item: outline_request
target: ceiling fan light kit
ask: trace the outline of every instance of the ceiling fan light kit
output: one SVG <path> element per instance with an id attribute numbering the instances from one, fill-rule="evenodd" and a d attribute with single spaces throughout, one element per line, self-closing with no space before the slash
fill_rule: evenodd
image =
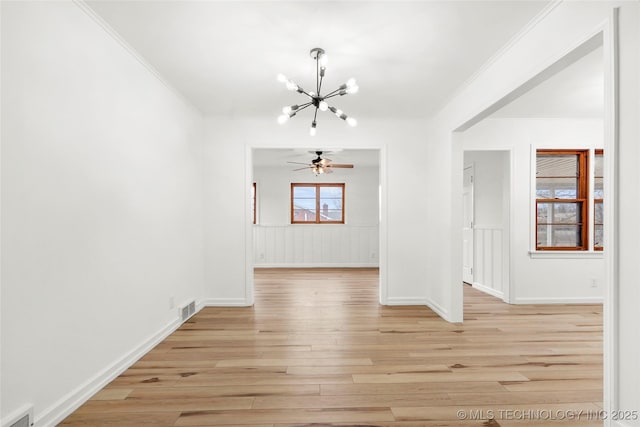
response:
<path id="1" fill-rule="evenodd" d="M 309 163 L 293 162 L 287 162 L 292 164 L 305 165 L 305 166 L 298 169 L 294 169 L 294 171 L 297 171 L 309 169 L 317 176 L 320 174 L 324 174 L 333 173 L 332 168 L 352 168 L 355 166 L 352 164 L 338 164 L 332 163 L 331 164 L 332 160 L 327 158 L 322 158 L 323 151 L 311 151 L 309 152 L 318 156 Z"/>
<path id="2" fill-rule="evenodd" d="M 328 104 L 327 100 L 336 96 L 343 96 L 347 94 L 353 94 L 358 92 L 359 88 L 354 78 L 352 78 L 331 92 L 321 96 L 323 79 L 325 75 L 328 58 L 325 52 L 322 48 L 315 48 L 310 51 L 311 58 L 316 61 L 316 91 L 307 91 L 291 80 L 280 73 L 277 77 L 278 81 L 285 84 L 286 88 L 291 91 L 295 91 L 305 95 L 310 99 L 307 102 L 284 107 L 281 114 L 277 120 L 279 124 L 283 124 L 293 117 L 299 112 L 309 107 L 315 108 L 313 119 L 309 132 L 310 136 L 315 136 L 317 132 L 317 118 L 318 110 L 323 111 L 329 110 L 339 118 L 346 121 L 351 126 L 357 126 L 357 119 L 348 116 L 341 110 Z"/>

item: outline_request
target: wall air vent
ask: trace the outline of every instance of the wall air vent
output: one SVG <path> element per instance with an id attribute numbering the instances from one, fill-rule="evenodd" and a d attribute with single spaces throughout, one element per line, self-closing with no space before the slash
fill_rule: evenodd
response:
<path id="1" fill-rule="evenodd" d="M 26 406 L 21 409 L 12 417 L 10 417 L 8 424 L 5 425 L 8 427 L 30 427 L 34 426 L 33 406 Z"/>
<path id="2" fill-rule="evenodd" d="M 194 314 L 195 314 L 195 301 L 192 301 L 184 305 L 179 308 L 179 313 L 181 321 L 183 322 L 187 320 Z"/>

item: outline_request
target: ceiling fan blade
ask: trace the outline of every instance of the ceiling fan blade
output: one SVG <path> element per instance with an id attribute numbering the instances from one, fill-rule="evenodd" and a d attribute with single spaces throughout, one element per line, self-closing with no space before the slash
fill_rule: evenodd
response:
<path id="1" fill-rule="evenodd" d="M 297 162 L 287 161 L 287 163 L 293 164 L 297 164 L 311 166 L 307 163 Z"/>
<path id="2" fill-rule="evenodd" d="M 302 170 L 311 169 L 309 168 L 313 169 L 313 167 L 309 166 L 301 168 L 292 170 L 294 171 L 298 171 Z"/>
<path id="3" fill-rule="evenodd" d="M 330 165 L 326 165 L 326 167 L 333 168 L 354 168 L 354 165 L 352 164 L 328 164 Z"/>
<path id="4" fill-rule="evenodd" d="M 328 168 L 324 168 L 324 169 L 323 173 L 327 174 L 332 173 L 334 172 L 332 170 Z"/>

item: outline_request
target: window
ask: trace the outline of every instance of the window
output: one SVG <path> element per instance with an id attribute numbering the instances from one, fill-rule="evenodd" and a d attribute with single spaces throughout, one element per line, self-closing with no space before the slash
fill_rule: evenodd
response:
<path id="1" fill-rule="evenodd" d="M 590 150 L 537 150 L 536 163 L 536 250 L 589 250 L 589 228 L 592 227 L 594 239 L 593 249 L 602 251 L 602 186 L 603 182 L 602 165 L 602 151 L 596 149 L 594 157 L 594 169 L 593 190 L 590 189 L 589 170 Z M 593 221 L 589 221 L 589 203 L 593 199 Z"/>
<path id="2" fill-rule="evenodd" d="M 253 218 L 253 224 L 256 224 L 256 183 L 254 182 L 252 186 L 251 193 L 251 199 Z"/>
<path id="3" fill-rule="evenodd" d="M 291 183 L 291 224 L 302 223 L 340 223 L 344 223 L 344 184 L 321 184 Z"/>
<path id="4" fill-rule="evenodd" d="M 594 250 L 603 250 L 603 201 L 604 197 L 603 166 L 603 150 L 595 150 L 594 161 L 594 189 L 593 193 L 594 201 Z"/>

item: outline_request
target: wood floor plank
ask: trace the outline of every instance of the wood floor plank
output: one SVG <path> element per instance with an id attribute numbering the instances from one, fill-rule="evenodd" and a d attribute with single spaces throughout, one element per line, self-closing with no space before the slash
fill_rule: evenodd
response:
<path id="1" fill-rule="evenodd" d="M 474 372 L 466 373 L 467 372 L 456 373 L 452 372 L 448 373 L 437 372 L 433 373 L 408 374 L 406 373 L 390 374 L 359 374 L 353 375 L 354 383 L 403 383 L 426 382 L 481 382 L 494 381 L 499 382 L 524 381 L 528 381 L 528 378 L 517 372 Z"/>
<path id="2" fill-rule="evenodd" d="M 231 424 L 241 419 L 243 423 L 258 423 L 271 422 L 324 424 L 338 422 L 362 423 L 394 421 L 395 419 L 389 407 L 381 408 L 368 408 L 310 409 L 254 410 L 248 411 L 214 411 L 192 412 L 183 412 L 174 426 L 182 426 L 205 425 Z"/>
<path id="3" fill-rule="evenodd" d="M 320 395 L 320 385 L 315 384 L 309 385 L 262 385 L 251 384 L 247 385 L 215 386 L 175 387 L 159 387 L 152 389 L 148 388 L 144 389 L 135 389 L 128 397 L 132 399 L 137 399 L 143 401 L 161 399 L 177 399 L 182 398 L 186 399 L 191 398 L 238 397 L 277 396 L 285 397 L 292 396 Z"/>
<path id="4" fill-rule="evenodd" d="M 92 397 L 92 400 L 122 400 L 128 397 L 128 396 L 135 390 L 131 388 L 125 389 L 112 388 L 108 388 L 100 391 Z"/>
<path id="5" fill-rule="evenodd" d="M 176 397 L 168 399 L 159 399 L 149 400 L 131 399 L 111 401 L 107 401 L 91 400 L 76 411 L 81 414 L 104 413 L 134 413 L 192 411 L 225 410 L 246 409 L 251 409 L 254 399 L 253 397 L 215 397 L 195 398 Z"/>
<path id="6" fill-rule="evenodd" d="M 378 302 L 378 269 L 255 269 L 255 305 L 251 307 L 214 307 L 204 308 L 61 423 L 66 426 L 209 426 L 282 427 L 303 426 L 474 427 L 544 426 L 593 427 L 602 425 L 601 420 L 586 419 L 570 420 L 519 419 L 509 415 L 496 420 L 461 418 L 457 412 L 514 410 L 555 411 L 598 410 L 602 408 L 602 305 L 509 305 L 465 285 L 465 323 L 448 324 L 425 306 L 380 306 Z"/>

